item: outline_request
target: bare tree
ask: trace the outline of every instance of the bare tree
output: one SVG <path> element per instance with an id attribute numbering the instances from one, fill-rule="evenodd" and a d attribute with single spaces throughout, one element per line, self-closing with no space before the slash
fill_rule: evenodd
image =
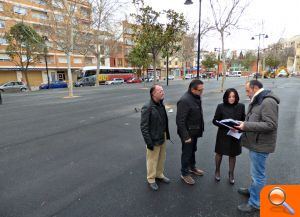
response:
<path id="1" fill-rule="evenodd" d="M 118 48 L 118 42 L 122 35 L 120 27 L 121 22 L 117 20 L 116 14 L 120 13 L 120 9 L 128 2 L 125 0 L 92 0 L 91 4 L 92 4 L 93 8 L 92 23 L 91 28 L 93 33 L 90 38 L 86 41 L 89 46 L 84 46 L 90 50 L 87 50 L 95 56 L 97 61 L 96 80 L 97 81 L 99 76 L 101 63 L 101 58 L 105 58 L 110 56 L 114 51 L 114 50 Z M 98 82 L 96 82 L 95 86 L 99 86 L 99 82 Z"/>
<path id="2" fill-rule="evenodd" d="M 46 0 L 46 2 L 50 12 L 48 20 L 44 30 L 47 32 L 51 40 L 56 44 L 58 49 L 65 53 L 67 58 L 67 68 L 68 79 L 69 97 L 73 97 L 73 83 L 71 67 L 71 57 L 74 52 L 80 53 L 81 44 L 81 40 L 86 36 L 92 34 L 89 32 L 91 23 L 91 13 L 90 9 L 91 7 L 90 3 L 86 0 Z"/>
<path id="3" fill-rule="evenodd" d="M 187 37 L 188 38 L 183 38 L 182 45 L 182 49 L 178 52 L 180 52 L 181 59 L 183 62 L 183 63 L 191 61 L 193 62 L 195 56 L 195 52 L 193 52 L 197 49 L 195 47 L 196 43 L 195 43 L 198 39 L 197 34 L 198 36 L 199 31 L 198 28 L 198 24 L 195 24 L 192 29 L 191 32 L 190 37 L 194 38 L 192 40 L 194 41 L 191 41 L 191 38 Z M 202 40 L 203 38 L 207 36 L 207 34 L 215 28 L 208 20 L 205 20 L 201 22 L 200 33 L 200 39 Z M 184 71 L 186 70 L 185 65 L 184 63 Z"/>
<path id="4" fill-rule="evenodd" d="M 214 22 L 214 26 L 216 30 L 220 35 L 221 41 L 221 50 L 222 48 L 221 56 L 223 63 L 223 73 L 221 87 L 221 92 L 223 92 L 225 78 L 226 72 L 226 67 L 224 47 L 224 42 L 226 35 L 229 35 L 232 30 L 235 29 L 239 28 L 238 24 L 247 7 L 249 6 L 249 2 L 246 0 L 228 0 L 224 2 L 225 1 L 219 0 L 210 0 L 210 6 L 212 11 Z"/>
<path id="5" fill-rule="evenodd" d="M 185 73 L 186 70 L 186 63 L 189 62 L 193 62 L 194 60 L 195 54 L 194 50 L 195 44 L 195 34 L 191 34 L 183 37 L 181 43 L 181 48 L 177 53 L 177 55 L 181 61 L 183 65 L 183 69 Z"/>

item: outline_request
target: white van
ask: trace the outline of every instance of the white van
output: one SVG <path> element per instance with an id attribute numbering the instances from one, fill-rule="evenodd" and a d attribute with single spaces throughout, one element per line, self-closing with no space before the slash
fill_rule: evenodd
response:
<path id="1" fill-rule="evenodd" d="M 232 71 L 229 76 L 232 77 L 241 77 L 241 71 Z"/>

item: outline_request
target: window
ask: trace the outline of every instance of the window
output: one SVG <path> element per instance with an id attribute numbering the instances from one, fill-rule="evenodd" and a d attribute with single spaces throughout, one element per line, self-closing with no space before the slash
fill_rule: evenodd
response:
<path id="1" fill-rule="evenodd" d="M 128 34 L 133 34 L 133 30 L 131 28 L 127 28 L 123 31 Z"/>
<path id="2" fill-rule="evenodd" d="M 36 4 L 42 5 L 46 5 L 46 1 L 44 0 L 32 0 L 30 1 Z"/>
<path id="3" fill-rule="evenodd" d="M 47 56 L 47 64 L 53 64 L 54 62 L 54 56 Z M 45 56 L 44 55 L 40 55 L 39 58 L 39 62 L 43 64 L 45 64 Z"/>
<path id="4" fill-rule="evenodd" d="M 120 53 L 122 53 L 122 46 L 118 46 L 117 48 L 117 52 Z"/>
<path id="5" fill-rule="evenodd" d="M 81 7 L 80 11 L 83 16 L 88 17 L 89 17 L 90 12 L 87 8 Z"/>
<path id="6" fill-rule="evenodd" d="M 93 58 L 87 57 L 85 59 L 85 64 L 93 64 Z"/>
<path id="7" fill-rule="evenodd" d="M 58 62 L 61 63 L 67 63 L 67 61 L 66 57 L 58 57 Z"/>
<path id="8" fill-rule="evenodd" d="M 105 65 L 105 59 L 103 58 L 101 58 L 100 62 L 101 60 L 101 64 L 102 66 Z"/>
<path id="9" fill-rule="evenodd" d="M 129 39 L 125 39 L 125 44 L 130 45 L 134 45 L 134 42 L 133 41 Z"/>
<path id="10" fill-rule="evenodd" d="M 80 58 L 74 58 L 73 60 L 74 64 L 81 64 L 82 63 L 82 59 Z"/>
<path id="11" fill-rule="evenodd" d="M 0 12 L 3 12 L 4 10 L 3 3 L 0 3 Z"/>
<path id="12" fill-rule="evenodd" d="M 52 0 L 52 4 L 54 7 L 63 9 L 64 6 L 62 0 Z"/>
<path id="13" fill-rule="evenodd" d="M 77 7 L 76 4 L 71 4 L 70 3 L 69 8 L 71 12 L 76 12 L 77 11 Z"/>
<path id="14" fill-rule="evenodd" d="M 31 62 L 32 60 L 32 58 L 30 56 L 28 60 L 26 55 L 22 55 L 22 61 L 25 62 Z"/>
<path id="15" fill-rule="evenodd" d="M 38 19 L 42 19 L 46 20 L 48 17 L 46 12 L 34 11 L 32 11 L 32 17 Z"/>
<path id="16" fill-rule="evenodd" d="M 54 17 L 57 23 L 58 22 L 62 22 L 64 19 L 64 17 L 62 15 L 56 14 L 55 13 Z"/>
<path id="17" fill-rule="evenodd" d="M 4 45 L 7 44 L 7 40 L 5 38 L 1 37 L 0 38 L 0 45 Z"/>
<path id="18" fill-rule="evenodd" d="M 14 13 L 22 15 L 26 15 L 27 11 L 27 9 L 20 6 L 14 6 L 13 9 Z"/>
<path id="19" fill-rule="evenodd" d="M 53 43 L 48 41 L 46 41 L 46 44 L 47 48 L 52 48 L 53 47 Z"/>
<path id="20" fill-rule="evenodd" d="M 0 60 L 1 62 L 10 61 L 10 57 L 6 54 L 0 54 Z"/>
<path id="21" fill-rule="evenodd" d="M 118 59 L 118 66 L 122 66 L 123 64 L 123 60 L 122 59 Z"/>

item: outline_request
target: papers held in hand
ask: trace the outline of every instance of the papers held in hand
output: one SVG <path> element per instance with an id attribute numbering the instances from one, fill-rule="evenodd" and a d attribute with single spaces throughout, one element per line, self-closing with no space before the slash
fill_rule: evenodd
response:
<path id="1" fill-rule="evenodd" d="M 231 129 L 234 128 L 236 127 L 234 126 L 238 126 L 240 125 L 240 121 L 238 121 L 231 119 L 223 119 L 225 120 L 217 121 L 216 122 L 230 129 L 229 131 L 228 131 L 227 135 L 231 136 L 237 139 L 241 139 L 240 138 L 242 134 L 242 132 L 238 131 L 236 132 L 232 130 Z"/>
<path id="2" fill-rule="evenodd" d="M 224 119 L 220 121 L 217 120 L 216 122 L 230 129 L 231 128 L 235 128 L 235 126 L 239 126 L 240 125 L 240 121 L 238 121 L 231 119 Z"/>

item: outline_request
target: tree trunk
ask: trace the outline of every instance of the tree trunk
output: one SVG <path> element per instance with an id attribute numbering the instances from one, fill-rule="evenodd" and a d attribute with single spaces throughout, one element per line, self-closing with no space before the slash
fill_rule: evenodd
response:
<path id="1" fill-rule="evenodd" d="M 98 53 L 97 51 L 97 66 L 96 73 L 95 77 L 96 75 L 95 80 L 95 87 L 99 87 L 99 80 L 100 68 L 101 62 L 100 53 L 100 49 Z"/>
<path id="2" fill-rule="evenodd" d="M 168 74 L 169 70 L 169 56 L 167 53 L 167 61 L 166 59 L 167 62 L 166 67 L 166 71 L 167 79 L 166 77 L 167 83 L 167 87 L 169 83 L 169 77 L 168 79 L 169 72 Z"/>
<path id="3" fill-rule="evenodd" d="M 22 73 L 24 75 L 27 87 L 29 91 L 33 90 L 31 88 L 31 86 L 29 82 L 27 70 L 26 68 Z"/>
<path id="4" fill-rule="evenodd" d="M 157 84 L 156 83 L 156 57 L 157 56 L 153 55 L 153 71 L 154 69 L 153 78 L 153 85 Z"/>
<path id="5" fill-rule="evenodd" d="M 224 34 L 222 31 L 221 35 L 222 49 L 222 60 L 223 64 L 222 71 L 222 75 L 221 90 L 219 91 L 223 92 L 224 90 L 224 86 L 226 75 L 226 64 L 225 59 L 224 44 Z"/>
<path id="6" fill-rule="evenodd" d="M 73 51 L 73 42 L 74 44 L 73 37 L 73 27 L 71 23 L 70 34 L 70 49 L 67 53 L 67 57 L 68 71 L 68 83 L 69 93 L 69 97 L 73 97 L 74 96 L 73 93 L 73 82 L 71 68 L 71 54 Z"/>
<path id="7" fill-rule="evenodd" d="M 69 93 L 69 97 L 73 97 L 73 84 L 72 79 L 71 64 L 71 55 L 69 51 L 67 54 L 67 59 L 68 69 L 67 73 L 68 71 L 68 85 Z"/>
<path id="8" fill-rule="evenodd" d="M 96 73 L 95 77 L 96 75 L 95 80 L 95 87 L 98 87 L 99 85 L 99 76 L 100 72 L 101 60 L 101 54 L 100 50 L 101 50 L 100 44 L 98 44 L 96 49 L 97 53 L 96 51 L 97 55 L 96 53 L 97 63 Z"/>

